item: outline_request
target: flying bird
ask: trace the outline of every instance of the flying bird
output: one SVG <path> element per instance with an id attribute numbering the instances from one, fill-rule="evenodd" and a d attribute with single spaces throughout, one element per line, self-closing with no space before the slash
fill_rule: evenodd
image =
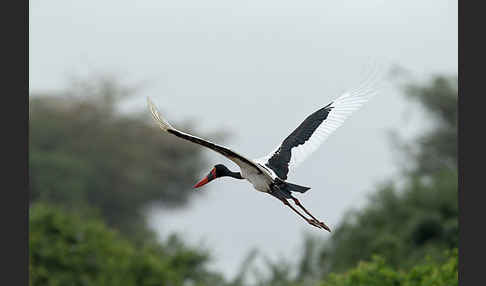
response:
<path id="1" fill-rule="evenodd" d="M 321 143 L 342 124 L 351 113 L 359 108 L 373 96 L 377 91 L 368 83 L 344 93 L 339 97 L 310 115 L 289 135 L 284 139 L 282 143 L 266 156 L 255 159 L 250 159 L 228 148 L 178 130 L 169 124 L 167 120 L 162 117 L 153 102 L 147 97 L 149 109 L 155 121 L 163 131 L 188 141 L 201 145 L 219 153 L 235 163 L 240 168 L 240 172 L 231 171 L 224 164 L 216 164 L 207 175 L 193 187 L 198 188 L 218 178 L 227 176 L 237 179 L 245 179 L 250 182 L 257 191 L 267 193 L 280 200 L 312 226 L 331 231 L 327 225 L 315 218 L 292 193 L 304 193 L 311 188 L 295 184 L 286 181 L 289 170 L 292 170 L 318 148 Z M 310 217 L 307 217 L 288 202 L 293 201 L 295 205 Z"/>

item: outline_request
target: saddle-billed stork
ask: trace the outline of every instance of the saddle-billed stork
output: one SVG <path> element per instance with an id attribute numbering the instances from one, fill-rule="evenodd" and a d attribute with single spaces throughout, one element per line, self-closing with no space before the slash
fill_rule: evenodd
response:
<path id="1" fill-rule="evenodd" d="M 225 166 L 221 164 L 215 165 L 206 177 L 196 184 L 193 188 L 198 188 L 217 178 L 228 176 L 237 179 L 246 179 L 259 191 L 270 194 L 280 200 L 310 224 L 316 227 L 331 231 L 327 225 L 314 217 L 292 194 L 293 192 L 304 193 L 311 188 L 290 183 L 286 181 L 289 170 L 294 168 L 318 148 L 321 143 L 334 131 L 338 128 L 351 113 L 359 108 L 375 94 L 376 90 L 368 83 L 345 93 L 327 105 L 308 116 L 275 150 L 264 157 L 252 160 L 228 148 L 178 130 L 170 125 L 160 114 L 158 110 L 147 96 L 148 105 L 153 118 L 163 131 L 197 144 L 204 146 L 217 152 L 229 159 L 240 167 L 240 172 L 232 172 Z M 311 218 L 305 216 L 290 204 L 290 199 Z"/>

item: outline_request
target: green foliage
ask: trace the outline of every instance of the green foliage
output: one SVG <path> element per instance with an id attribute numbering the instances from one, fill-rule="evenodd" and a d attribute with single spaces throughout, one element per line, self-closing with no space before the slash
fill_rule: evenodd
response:
<path id="1" fill-rule="evenodd" d="M 415 266 L 406 272 L 396 270 L 389 265 L 385 263 L 385 259 L 379 256 L 373 256 L 371 262 L 362 262 L 356 267 L 341 274 L 331 274 L 319 285 L 324 286 L 367 286 L 369 285 L 378 286 L 449 286 L 458 285 L 458 260 L 457 249 L 447 253 L 445 262 L 434 261 L 429 258 L 424 262 Z"/>
<path id="2" fill-rule="evenodd" d="M 131 285 L 185 285 L 190 282 L 194 285 L 219 285 L 223 282 L 221 276 L 207 270 L 208 254 L 202 251 L 188 248 L 175 236 L 170 237 L 167 242 L 160 244 L 148 243 L 141 247 L 136 247 L 117 232 L 108 228 L 100 219 L 82 217 L 77 214 L 60 209 L 47 204 L 37 203 L 31 206 L 29 224 L 30 231 L 29 246 L 29 268 L 31 285 L 44 285 L 48 286 L 61 285 L 114 285 L 118 286 Z"/>
<path id="3" fill-rule="evenodd" d="M 451 286 L 458 285 L 458 251 L 456 247 L 451 250 L 443 251 L 434 256 L 427 255 L 418 260 L 413 266 L 408 269 L 403 269 L 391 264 L 383 257 L 379 255 L 372 255 L 369 260 L 359 262 L 355 267 L 350 268 L 343 272 L 339 273 L 331 273 L 319 278 L 314 273 L 307 271 L 297 270 L 297 275 L 292 275 L 295 269 L 290 262 L 284 260 L 272 261 L 267 261 L 266 267 L 267 271 L 266 275 L 259 274 L 254 284 L 244 284 L 240 279 L 239 284 L 228 284 L 234 286 L 246 285 L 261 286 L 370 286 Z"/>
<path id="4" fill-rule="evenodd" d="M 348 214 L 344 221 L 335 231 L 329 242 L 323 250 L 322 266 L 335 271 L 342 271 L 354 266 L 358 261 L 370 259 L 374 253 L 385 257 L 391 265 L 409 267 L 426 254 L 434 255 L 445 249 L 457 247 L 458 239 L 457 172 L 443 171 L 426 181 L 413 177 L 402 190 L 398 191 L 394 185 L 388 184 L 384 186 L 374 194 L 365 209 Z"/>
<path id="5" fill-rule="evenodd" d="M 414 286 L 429 285 L 433 286 L 452 285 L 458 285 L 458 252 L 457 248 L 447 252 L 448 259 L 444 262 L 440 264 L 428 261 L 429 262 L 415 267 L 411 269 L 406 277 L 406 281 L 405 286 Z"/>
<path id="6" fill-rule="evenodd" d="M 145 109 L 140 113 L 123 113 L 118 110 L 118 105 L 134 92 L 131 88 L 122 86 L 112 79 L 103 78 L 97 81 L 82 81 L 57 94 L 33 95 L 30 100 L 29 141 L 29 161 L 31 202 L 44 201 L 58 204 L 81 211 L 96 209 L 107 223 L 129 235 L 143 240 L 152 237 L 146 226 L 143 212 L 146 207 L 155 204 L 167 207 L 181 206 L 185 204 L 192 193 L 190 187 L 197 179 L 198 174 L 205 163 L 202 154 L 201 148 L 161 133 Z"/>
<path id="7" fill-rule="evenodd" d="M 408 156 L 408 160 L 414 163 L 411 172 L 419 176 L 429 175 L 439 171 L 445 168 L 452 169 L 457 169 L 457 119 L 458 81 L 457 77 L 436 76 L 426 85 L 412 83 L 404 85 L 405 95 L 409 98 L 418 101 L 432 118 L 434 125 L 433 129 L 420 136 L 413 144 L 403 144 L 402 149 Z"/>
<path id="8" fill-rule="evenodd" d="M 385 264 L 385 260 L 378 256 L 373 256 L 372 261 L 370 262 L 362 262 L 355 268 L 350 270 L 346 273 L 342 274 L 330 274 L 328 278 L 321 284 L 322 286 L 331 285 L 335 286 L 356 285 L 356 286 L 363 285 L 386 286 L 384 285 L 397 286 L 402 285 L 403 279 L 403 275 L 400 273 L 393 270 L 389 265 Z"/>

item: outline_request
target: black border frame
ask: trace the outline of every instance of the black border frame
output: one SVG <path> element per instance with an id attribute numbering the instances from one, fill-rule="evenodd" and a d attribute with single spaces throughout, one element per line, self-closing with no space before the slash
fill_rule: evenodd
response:
<path id="1" fill-rule="evenodd" d="M 5 262 L 2 271 L 2 284 L 9 285 L 29 285 L 28 227 L 29 207 L 28 145 L 29 93 L 28 68 L 29 14 L 29 1 L 20 1 L 4 2 L 2 9 L 1 26 L 4 31 L 2 44 L 4 60 L 2 66 L 4 73 L 2 82 L 3 86 L 2 119 L 3 130 L 2 135 L 2 152 L 7 160 L 2 162 L 2 177 L 3 184 L 0 214 L 2 221 L 2 257 Z"/>

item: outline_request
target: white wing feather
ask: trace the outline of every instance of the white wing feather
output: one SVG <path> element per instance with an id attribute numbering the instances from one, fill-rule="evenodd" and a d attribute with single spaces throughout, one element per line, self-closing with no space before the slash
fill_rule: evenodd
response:
<path id="1" fill-rule="evenodd" d="M 377 82 L 375 77 L 369 79 L 356 88 L 346 92 L 332 102 L 331 107 L 333 107 L 328 116 L 305 143 L 291 149 L 291 158 L 289 164 L 289 170 L 294 169 L 314 152 L 318 149 L 321 144 L 356 110 L 378 93 Z M 264 165 L 269 160 L 280 147 L 280 144 L 272 152 L 265 156 L 254 160 Z"/>
<path id="2" fill-rule="evenodd" d="M 155 121 L 163 131 L 166 131 L 170 129 L 174 129 L 165 119 L 161 117 L 156 106 L 154 104 L 148 96 L 147 98 L 147 102 L 151 113 Z"/>

